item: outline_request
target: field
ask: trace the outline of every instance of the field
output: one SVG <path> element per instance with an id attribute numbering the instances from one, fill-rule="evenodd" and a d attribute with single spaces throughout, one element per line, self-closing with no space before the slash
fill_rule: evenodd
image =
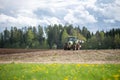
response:
<path id="1" fill-rule="evenodd" d="M 120 80 L 120 50 L 80 50 L 76 51 L 52 50 L 48 50 L 30 49 L 0 49 L 0 80 Z"/>
<path id="2" fill-rule="evenodd" d="M 26 63 L 28 64 L 22 63 L 23 64 L 18 63 L 20 64 L 10 63 L 12 64 L 1 64 L 0 67 L 0 80 L 120 80 L 120 64 L 55 64 L 57 63 L 49 64 L 30 64 Z"/>
<path id="3" fill-rule="evenodd" d="M 47 50 L 31 49 L 0 49 L 0 63 L 9 63 L 13 62 L 22 63 L 26 62 L 29 63 L 93 63 L 91 64 L 95 63 L 99 64 L 100 63 L 120 63 L 120 50 L 80 50 L 76 51 L 70 50 L 71 51 L 57 50 Z"/>

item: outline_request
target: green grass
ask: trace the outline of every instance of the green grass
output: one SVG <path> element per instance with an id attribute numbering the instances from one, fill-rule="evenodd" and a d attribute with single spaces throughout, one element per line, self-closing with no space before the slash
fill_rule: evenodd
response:
<path id="1" fill-rule="evenodd" d="M 0 64 L 0 80 L 120 80 L 120 64 L 54 64 L 56 63 L 52 64 L 33 64 L 23 63 L 25 64 L 20 63 L 16 64 L 18 63 L 13 63 L 9 64 Z"/>

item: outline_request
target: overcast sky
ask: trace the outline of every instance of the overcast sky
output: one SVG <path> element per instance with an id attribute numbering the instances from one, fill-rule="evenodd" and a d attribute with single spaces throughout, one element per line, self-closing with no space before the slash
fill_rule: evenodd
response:
<path id="1" fill-rule="evenodd" d="M 34 26 L 41 25 L 43 26 L 51 24 L 60 24 L 64 25 L 67 23 L 72 24 L 76 26 L 79 25 L 80 27 L 85 26 L 91 31 L 95 32 L 97 30 L 106 30 L 104 31 L 114 28 L 120 28 L 120 0 L 0 0 L 0 31 L 1 31 L 6 27 L 10 28 L 11 26 L 15 26 L 19 28 L 26 26 Z"/>

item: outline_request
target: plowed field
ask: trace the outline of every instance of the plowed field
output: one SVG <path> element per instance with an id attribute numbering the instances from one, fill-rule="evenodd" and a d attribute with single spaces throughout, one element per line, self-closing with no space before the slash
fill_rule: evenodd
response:
<path id="1" fill-rule="evenodd" d="M 47 50 L 31 49 L 0 49 L 0 63 L 13 63 L 11 62 L 20 63 L 89 63 L 93 64 L 110 63 L 120 63 L 120 50 L 80 50 L 76 51 L 70 50 L 71 51 L 59 50 Z"/>

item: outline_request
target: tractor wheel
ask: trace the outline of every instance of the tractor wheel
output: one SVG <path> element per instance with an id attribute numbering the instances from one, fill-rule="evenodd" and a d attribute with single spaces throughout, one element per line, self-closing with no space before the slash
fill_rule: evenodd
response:
<path id="1" fill-rule="evenodd" d="M 76 50 L 79 50 L 79 46 L 76 46 Z"/>
<path id="2" fill-rule="evenodd" d="M 65 43 L 64 46 L 64 50 L 67 50 L 67 43 Z"/>
<path id="3" fill-rule="evenodd" d="M 70 50 L 70 48 L 67 48 L 67 50 Z"/>
<path id="4" fill-rule="evenodd" d="M 73 45 L 73 50 L 76 50 L 76 45 Z"/>
<path id="5" fill-rule="evenodd" d="M 76 50 L 79 50 L 80 48 L 80 44 L 77 44 L 76 46 Z"/>
<path id="6" fill-rule="evenodd" d="M 68 50 L 65 48 L 64 46 L 64 50 Z"/>

